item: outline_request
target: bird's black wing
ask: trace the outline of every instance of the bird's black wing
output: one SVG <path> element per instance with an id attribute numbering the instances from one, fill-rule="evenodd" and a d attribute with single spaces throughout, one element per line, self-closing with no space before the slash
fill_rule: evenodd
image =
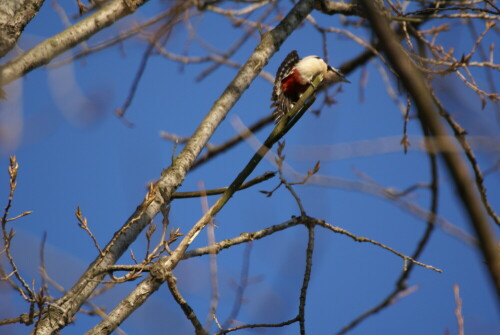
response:
<path id="1" fill-rule="evenodd" d="M 271 107 L 276 109 L 273 112 L 273 114 L 277 123 L 281 117 L 286 114 L 291 106 L 291 102 L 289 98 L 284 95 L 281 89 L 281 83 L 284 78 L 290 74 L 290 72 L 300 59 L 296 50 L 292 50 L 286 57 L 279 67 L 277 71 L 271 99 L 272 101 Z"/>

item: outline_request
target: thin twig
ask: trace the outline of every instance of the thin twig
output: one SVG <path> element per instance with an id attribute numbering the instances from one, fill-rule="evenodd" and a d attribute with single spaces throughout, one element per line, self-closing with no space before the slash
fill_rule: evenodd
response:
<path id="1" fill-rule="evenodd" d="M 308 230 L 308 240 L 306 252 L 306 257 L 305 268 L 302 286 L 300 291 L 298 315 L 300 327 L 300 335 L 306 335 L 305 324 L 306 319 L 305 312 L 307 293 L 308 288 L 311 275 L 312 265 L 312 260 L 314 248 L 314 234 L 315 224 L 311 221 L 307 221 L 306 226 Z"/>
<path id="2" fill-rule="evenodd" d="M 277 3 L 272 3 L 262 14 L 256 21 L 257 25 L 248 29 L 240 39 L 224 53 L 220 57 L 227 61 L 230 57 L 234 55 L 237 51 L 241 49 L 242 45 L 251 37 L 260 26 L 260 25 L 272 12 L 275 8 Z M 203 71 L 196 77 L 196 81 L 201 81 L 209 75 L 218 68 L 219 68 L 222 63 L 220 62 L 216 62 Z M 252 11 L 266 4 L 270 4 L 268 0 L 266 0 L 256 4 Z"/>
<path id="3" fill-rule="evenodd" d="M 280 328 L 294 323 L 299 321 L 299 320 L 298 316 L 294 318 L 280 323 L 270 324 L 251 324 L 243 325 L 228 329 L 223 330 L 219 332 L 215 333 L 215 335 L 221 335 L 229 333 L 235 331 L 243 329 L 264 328 Z"/>
<path id="4" fill-rule="evenodd" d="M 89 229 L 87 220 L 82 214 L 80 206 L 77 206 L 77 211 L 76 209 L 75 215 L 78 219 L 79 227 L 86 231 L 89 235 L 93 241 L 96 248 L 98 250 L 100 255 L 103 256 L 104 254 L 97 241 L 90 229 Z"/>
<path id="5" fill-rule="evenodd" d="M 364 243 L 364 242 L 373 244 L 382 248 L 398 256 L 403 259 L 403 270 L 407 272 L 407 263 L 408 261 L 415 264 L 420 266 L 434 271 L 442 274 L 442 270 L 430 265 L 425 264 L 416 260 L 415 259 L 397 251 L 392 248 L 385 245 L 381 243 L 365 237 L 359 237 L 353 234 L 342 228 L 331 225 L 322 220 L 319 220 L 307 217 L 309 222 L 316 224 L 334 232 L 339 234 L 345 235 L 358 242 Z"/>
<path id="6" fill-rule="evenodd" d="M 122 42 L 144 31 L 148 27 L 155 24 L 171 15 L 169 10 L 167 10 L 155 17 L 145 22 L 140 24 L 136 24 L 130 29 L 126 31 L 122 32 L 117 35 L 103 41 L 97 43 L 73 55 L 51 63 L 46 67 L 49 69 L 53 69 L 73 62 L 79 59 L 90 55 L 97 52 L 108 48 L 114 45 Z"/>
<path id="7" fill-rule="evenodd" d="M 245 243 L 263 238 L 278 232 L 300 224 L 302 222 L 296 218 L 290 220 L 277 225 L 274 225 L 264 229 L 255 232 L 247 233 L 246 232 L 241 234 L 237 237 L 229 239 L 226 239 L 209 246 L 197 248 L 186 252 L 181 259 L 186 259 L 194 257 L 198 257 L 212 253 L 218 253 L 223 250 L 239 244 Z"/>
<path id="8" fill-rule="evenodd" d="M 176 279 L 171 273 L 167 276 L 166 281 L 167 285 L 172 295 L 183 311 L 188 320 L 190 321 L 195 329 L 195 335 L 208 335 L 207 331 L 202 326 L 194 311 L 187 302 L 182 296 L 177 287 Z"/>
<path id="9" fill-rule="evenodd" d="M 214 147 L 208 148 L 207 152 L 202 155 L 197 159 L 193 165 L 191 171 L 214 157 L 228 150 L 233 147 L 244 139 L 261 129 L 265 126 L 272 123 L 274 120 L 273 114 L 269 114 L 248 127 L 246 131 L 242 132 L 220 145 Z"/>
<path id="10" fill-rule="evenodd" d="M 484 184 L 484 175 L 480 167 L 473 150 L 470 144 L 470 140 L 466 137 L 466 133 L 460 124 L 455 120 L 454 120 L 450 114 L 439 101 L 433 89 L 430 89 L 431 95 L 441 115 L 452 129 L 456 138 L 467 158 L 471 166 L 475 176 L 475 182 L 481 198 L 481 200 L 489 215 L 495 222 L 500 227 L 500 218 L 489 202 L 487 195 L 487 190 Z"/>
<path id="11" fill-rule="evenodd" d="M 215 195 L 222 194 L 229 188 L 227 186 L 222 188 L 211 189 L 201 192 L 202 191 L 180 192 L 176 192 L 172 195 L 172 199 L 192 198 L 196 197 L 200 197 L 204 195 L 209 196 Z M 251 187 L 262 182 L 272 178 L 275 176 L 275 172 L 268 171 L 262 175 L 258 176 L 247 182 L 241 185 L 237 190 L 243 190 Z"/>
<path id="12" fill-rule="evenodd" d="M 168 39 L 174 26 L 181 21 L 182 15 L 179 15 L 187 10 L 193 5 L 189 2 L 178 1 L 170 8 L 168 18 L 165 22 L 155 33 L 143 54 L 140 63 L 126 99 L 121 107 L 115 111 L 115 114 L 121 118 L 130 126 L 133 124 L 125 118 L 125 114 L 134 99 L 137 89 L 145 70 L 153 50 L 160 39 Z"/>
<path id="13" fill-rule="evenodd" d="M 15 285 L 18 291 L 26 301 L 31 303 L 36 300 L 36 295 L 35 293 L 26 282 L 21 275 L 19 271 L 12 255 L 10 245 L 15 234 L 12 229 L 7 233 L 7 226 L 9 211 L 12 205 L 14 195 L 17 185 L 17 178 L 19 165 L 15 156 L 10 156 L 10 162 L 8 170 L 9 174 L 9 181 L 10 189 L 7 204 L 0 222 L 1 224 L 4 246 L 5 253 L 12 269 L 15 277 L 21 284 L 22 288 Z"/>

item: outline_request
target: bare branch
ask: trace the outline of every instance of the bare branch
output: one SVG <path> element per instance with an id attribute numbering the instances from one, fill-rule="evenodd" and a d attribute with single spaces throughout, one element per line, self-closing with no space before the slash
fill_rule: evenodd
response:
<path id="1" fill-rule="evenodd" d="M 240 234 L 240 236 L 230 239 L 223 240 L 212 245 L 195 249 L 188 251 L 183 255 L 182 259 L 186 259 L 194 257 L 198 257 L 209 254 L 214 253 L 218 253 L 223 250 L 239 244 L 246 243 L 251 241 L 260 239 L 278 232 L 303 223 L 297 218 L 293 218 L 292 220 L 287 221 L 280 224 L 271 226 L 262 230 L 250 233 L 244 233 Z"/>
<path id="2" fill-rule="evenodd" d="M 228 140 L 224 143 L 217 146 L 209 147 L 207 148 L 207 152 L 198 157 L 198 158 L 193 165 L 191 171 L 214 157 L 230 149 L 252 134 L 259 130 L 265 126 L 273 123 L 274 118 L 272 114 L 269 114 L 256 122 L 252 125 L 248 127 L 248 129 L 243 132 L 240 132 L 239 134 Z"/>
<path id="3" fill-rule="evenodd" d="M 242 190 L 248 188 L 267 180 L 272 178 L 275 176 L 275 172 L 267 172 L 262 175 L 255 178 L 241 185 L 237 190 Z M 176 192 L 172 195 L 172 199 L 177 199 L 197 197 L 202 197 L 202 191 L 193 191 L 191 192 Z M 227 189 L 227 187 L 222 187 L 224 188 L 211 189 L 203 191 L 207 196 L 216 195 L 224 193 Z"/>
<path id="4" fill-rule="evenodd" d="M 294 323 L 299 321 L 299 320 L 298 316 L 294 318 L 280 323 L 270 324 L 250 324 L 238 326 L 215 333 L 215 335 L 221 335 L 243 329 L 264 328 L 280 328 Z"/>
<path id="5" fill-rule="evenodd" d="M 96 239 L 90 230 L 88 226 L 87 218 L 83 217 L 80 207 L 81 206 L 77 206 L 77 209 L 75 214 L 79 222 L 79 227 L 85 230 L 89 235 L 93 241 L 96 248 L 99 252 L 101 256 L 105 256 L 99 245 Z"/>
<path id="6" fill-rule="evenodd" d="M 195 329 L 195 335 L 206 335 L 208 334 L 201 324 L 193 310 L 187 302 L 182 296 L 177 287 L 176 278 L 171 274 L 167 276 L 166 281 L 169 289 L 172 295 L 176 301 L 180 306 L 188 320 L 190 320 L 192 324 Z"/>
<path id="7" fill-rule="evenodd" d="M 321 226 L 332 231 L 349 237 L 357 242 L 367 242 L 375 245 L 387 250 L 403 259 L 404 263 L 403 266 L 403 270 L 407 272 L 407 261 L 428 269 L 432 270 L 441 274 L 442 270 L 430 265 L 425 264 L 416 260 L 411 257 L 405 255 L 381 243 L 368 238 L 355 236 L 355 235 L 342 228 L 333 226 L 321 220 L 310 220 L 310 222 Z"/>
<path id="8" fill-rule="evenodd" d="M 33 303 L 36 299 L 36 295 L 33 289 L 26 282 L 19 271 L 11 252 L 11 243 L 15 234 L 13 230 L 7 231 L 7 226 L 9 211 L 12 205 L 13 200 L 16 187 L 17 187 L 17 178 L 19 166 L 16 159 L 16 156 L 10 156 L 10 164 L 8 169 L 9 173 L 9 180 L 10 190 L 8 200 L 3 215 L 0 220 L 4 245 L 4 251 L 12 269 L 12 273 L 21 285 L 21 287 L 16 287 L 17 290 L 27 302 Z M 10 275 L 4 279 L 9 279 L 11 275 Z"/>
<path id="9" fill-rule="evenodd" d="M 143 23 L 135 25 L 130 29 L 120 33 L 110 38 L 97 43 L 90 46 L 84 50 L 80 51 L 73 55 L 53 62 L 46 66 L 51 69 L 67 64 L 74 62 L 74 61 L 110 47 L 122 42 L 142 32 L 147 28 L 157 23 L 162 20 L 166 19 L 172 13 L 168 10 L 155 17 Z"/>

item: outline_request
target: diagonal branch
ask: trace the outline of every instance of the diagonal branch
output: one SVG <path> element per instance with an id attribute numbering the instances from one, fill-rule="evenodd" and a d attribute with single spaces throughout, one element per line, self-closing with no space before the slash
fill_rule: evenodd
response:
<path id="1" fill-rule="evenodd" d="M 193 198 L 194 197 L 208 196 L 220 194 L 224 193 L 227 189 L 227 187 L 221 187 L 223 188 L 211 189 L 204 191 L 179 192 L 175 192 L 172 196 L 171 199 Z M 261 175 L 241 185 L 237 190 L 242 190 L 253 186 L 259 183 L 267 180 L 275 176 L 275 172 L 268 171 Z"/>
<path id="2" fill-rule="evenodd" d="M 272 123 L 274 119 L 273 115 L 269 113 L 269 115 L 259 120 L 248 128 L 247 130 L 236 135 L 224 143 L 218 146 L 214 147 L 209 147 L 206 153 L 200 156 L 193 165 L 192 168 L 193 169 L 198 167 L 219 154 L 223 153 L 239 143 L 244 139 L 248 137 L 268 124 Z"/>

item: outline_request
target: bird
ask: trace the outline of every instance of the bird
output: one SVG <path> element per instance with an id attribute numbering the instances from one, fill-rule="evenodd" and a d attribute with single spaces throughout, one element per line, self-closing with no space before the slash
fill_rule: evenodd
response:
<path id="1" fill-rule="evenodd" d="M 343 82 L 350 83 L 339 70 L 334 68 L 329 65 L 320 57 L 313 55 L 300 59 L 296 50 L 292 50 L 285 58 L 279 67 L 276 74 L 275 81 L 271 98 L 272 101 L 271 108 L 275 108 L 272 113 L 276 123 L 293 108 L 294 104 L 299 100 L 301 94 L 311 85 L 314 78 L 319 74 L 323 74 L 323 83 L 334 83 Z"/>

